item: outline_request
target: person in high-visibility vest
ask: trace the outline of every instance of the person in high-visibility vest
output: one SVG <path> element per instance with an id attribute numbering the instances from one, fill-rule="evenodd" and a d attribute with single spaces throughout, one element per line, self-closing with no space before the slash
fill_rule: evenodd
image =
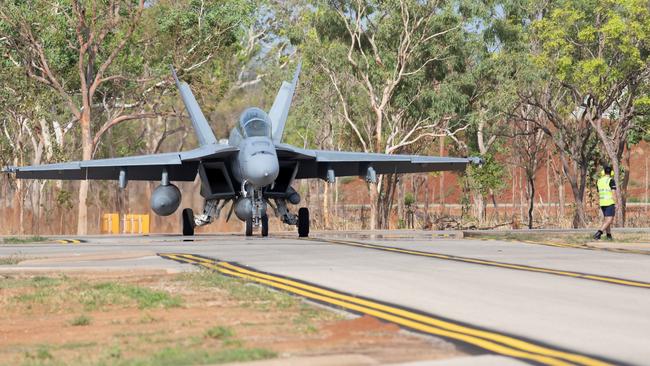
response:
<path id="1" fill-rule="evenodd" d="M 594 235 L 594 239 L 600 240 L 603 232 L 606 232 L 606 236 L 608 240 L 612 240 L 611 229 L 615 214 L 615 197 L 614 190 L 616 190 L 615 180 L 612 177 L 612 168 L 606 165 L 601 172 L 601 177 L 597 180 L 597 185 L 599 196 L 599 204 L 603 213 L 604 217 L 603 223 L 599 230 Z"/>

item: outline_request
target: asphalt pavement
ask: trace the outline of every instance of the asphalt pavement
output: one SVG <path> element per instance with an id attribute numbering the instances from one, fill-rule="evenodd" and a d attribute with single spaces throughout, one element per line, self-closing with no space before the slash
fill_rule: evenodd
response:
<path id="1" fill-rule="evenodd" d="M 650 255 L 547 246 L 510 241 L 467 239 L 423 231 L 401 232 L 372 235 L 366 233 L 315 233 L 310 241 L 299 239 L 293 234 L 272 234 L 269 238 L 246 238 L 239 234 L 200 235 L 192 239 L 170 235 L 65 237 L 79 242 L 0 245 L 0 256 L 34 257 L 17 265 L 0 266 L 0 273 L 21 271 L 105 269 L 165 269 L 171 271 L 197 270 L 197 265 L 221 267 L 248 276 L 257 282 L 284 290 L 279 283 L 287 279 L 297 281 L 290 286 L 314 286 L 312 293 L 331 291 L 336 294 L 317 301 L 337 305 L 330 297 L 347 296 L 368 300 L 369 307 L 389 304 L 383 318 L 392 322 L 390 312 L 408 312 L 428 317 L 423 322 L 447 322 L 461 328 L 456 336 L 422 330 L 404 320 L 405 327 L 430 334 L 437 334 L 462 344 L 467 342 L 480 353 L 502 355 L 482 359 L 501 360 L 507 352 L 493 352 L 501 348 L 466 339 L 466 335 L 481 332 L 495 332 L 480 339 L 510 346 L 518 352 L 549 356 L 538 363 L 555 364 L 650 364 Z M 161 258 L 160 253 L 198 255 L 194 261 L 189 257 Z M 512 355 L 507 364 L 536 360 Z M 525 347 L 502 341 L 503 337 L 531 344 Z M 354 312 L 368 312 L 360 308 L 337 304 Z M 535 347 L 545 347 L 551 351 L 537 351 Z M 302 296 L 298 291 L 288 290 Z"/>

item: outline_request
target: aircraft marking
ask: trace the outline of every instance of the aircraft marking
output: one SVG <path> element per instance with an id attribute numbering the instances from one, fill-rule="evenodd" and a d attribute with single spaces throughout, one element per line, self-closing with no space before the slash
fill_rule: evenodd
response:
<path id="1" fill-rule="evenodd" d="M 520 359 L 530 362 L 547 365 L 592 365 L 596 366 L 616 364 L 615 362 L 576 352 L 565 350 L 539 342 L 489 330 L 420 311 L 331 289 L 296 279 L 261 271 L 233 262 L 228 262 L 192 254 L 168 253 L 159 253 L 159 257 L 201 266 L 218 272 L 228 276 L 245 279 L 328 305 L 332 305 L 355 313 L 370 315 L 415 331 L 465 343 L 490 352 Z"/>
<path id="2" fill-rule="evenodd" d="M 650 283 L 646 282 L 593 274 L 554 269 L 502 262 L 466 257 L 445 254 L 432 252 L 428 252 L 374 244 L 351 241 L 336 240 L 315 238 L 301 239 L 303 240 L 325 242 L 325 243 L 351 246 L 418 256 L 468 263 L 525 271 L 541 273 L 601 282 L 617 285 L 629 286 L 640 288 L 650 289 Z"/>

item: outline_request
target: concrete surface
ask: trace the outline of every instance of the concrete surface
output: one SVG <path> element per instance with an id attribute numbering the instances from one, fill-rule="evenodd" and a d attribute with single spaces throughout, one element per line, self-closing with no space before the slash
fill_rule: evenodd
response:
<path id="1" fill-rule="evenodd" d="M 158 252 L 192 253 L 245 264 L 260 270 L 297 278 L 324 286 L 424 311 L 436 315 L 545 343 L 550 345 L 631 364 L 648 364 L 650 357 L 650 290 L 545 274 L 408 255 L 313 241 L 298 240 L 293 234 L 277 234 L 267 238 L 248 238 L 238 235 L 198 235 L 194 241 L 184 241 L 183 237 L 165 235 L 144 237 L 130 236 L 100 237 L 83 237 L 89 242 L 80 244 L 24 244 L 0 245 L 0 256 L 36 257 L 40 259 L 11 266 L 0 266 L 0 271 L 51 269 L 162 269 L 171 271 L 194 270 L 192 266 L 162 259 L 152 254 Z M 545 246 L 502 241 L 435 237 L 429 232 L 400 232 L 371 237 L 366 234 L 344 233 L 347 239 L 418 250 L 549 268 L 575 271 L 650 282 L 650 256 Z M 341 238 L 341 233 L 315 233 L 319 237 Z M 480 358 L 487 364 L 503 364 L 497 360 Z"/>

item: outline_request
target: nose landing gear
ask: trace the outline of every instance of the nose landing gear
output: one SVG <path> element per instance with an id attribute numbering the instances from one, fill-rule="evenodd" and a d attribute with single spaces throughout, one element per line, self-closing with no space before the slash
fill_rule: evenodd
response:
<path id="1" fill-rule="evenodd" d="M 267 237 L 268 235 L 269 230 L 268 223 L 268 217 L 269 216 L 265 215 L 259 219 L 259 224 L 258 224 L 261 228 L 261 236 L 263 237 Z M 245 222 L 246 226 L 245 231 L 245 235 L 248 237 L 253 235 L 254 222 L 253 218 L 248 218 Z"/>

